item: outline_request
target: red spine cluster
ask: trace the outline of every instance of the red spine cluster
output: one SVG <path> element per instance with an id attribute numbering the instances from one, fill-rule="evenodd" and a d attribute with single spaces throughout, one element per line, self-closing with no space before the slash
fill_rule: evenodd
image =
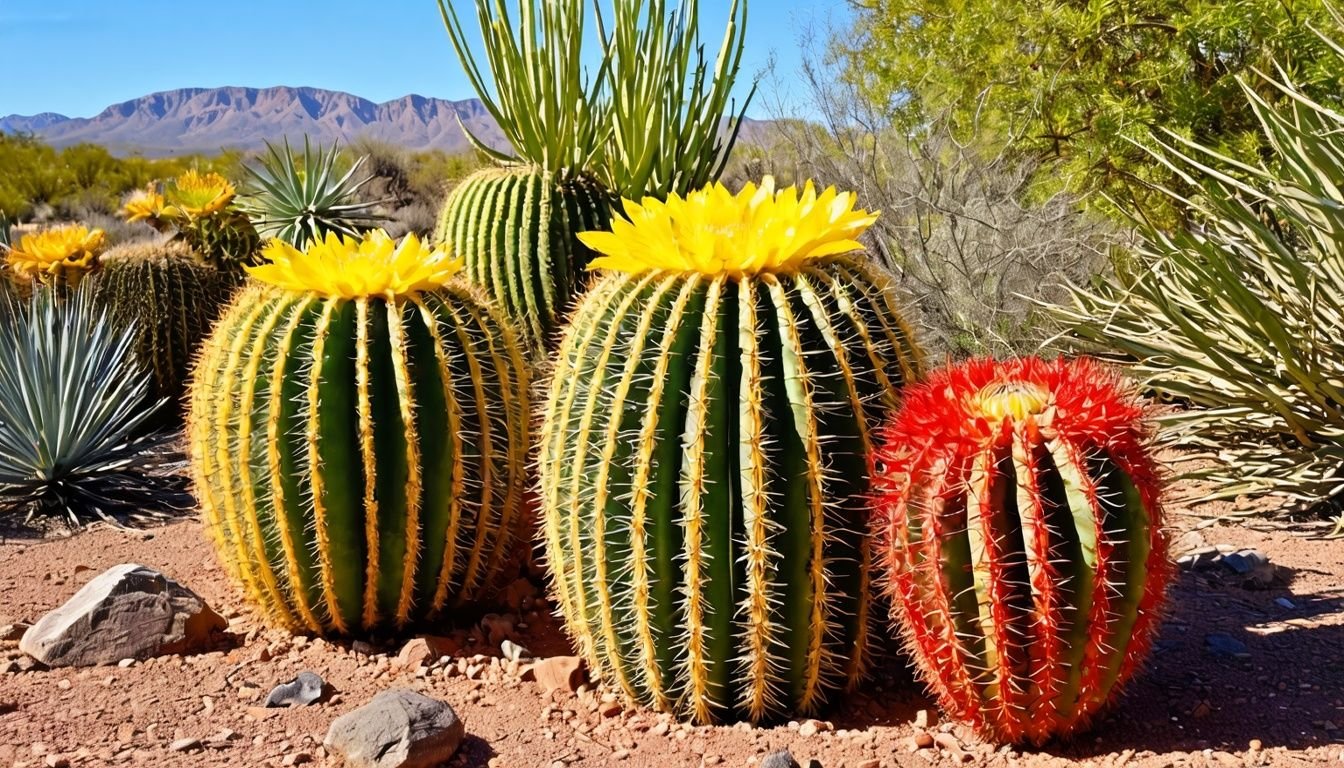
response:
<path id="1" fill-rule="evenodd" d="M 903 407 L 879 440 L 875 527 L 885 571 L 885 587 L 909 648 L 942 706 L 993 739 L 1037 743 L 1081 730 L 1133 673 L 1151 646 L 1171 569 L 1162 517 L 1161 482 L 1150 452 L 1143 404 L 1118 377 L 1094 361 L 1025 359 L 1006 362 L 976 360 L 936 372 L 923 384 L 906 390 Z"/>

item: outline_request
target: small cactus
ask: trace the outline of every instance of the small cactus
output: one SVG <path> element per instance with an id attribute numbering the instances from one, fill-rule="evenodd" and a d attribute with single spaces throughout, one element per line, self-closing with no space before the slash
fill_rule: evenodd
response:
<path id="1" fill-rule="evenodd" d="M 470 286 L 450 278 L 461 265 L 442 250 L 427 250 L 411 235 L 397 248 L 386 234 L 377 230 L 361 241 L 332 235 L 302 253 L 279 240 L 268 245 L 263 265 L 248 268 L 255 281 L 236 298 L 205 346 L 191 388 L 189 431 L 194 479 L 207 527 L 229 572 L 272 622 L 316 633 L 359 634 L 382 628 L 403 629 L 486 593 L 500 574 L 524 525 L 523 498 L 528 431 L 527 368 L 510 330 Z"/>
<path id="2" fill-rule="evenodd" d="M 770 182 L 733 195 L 719 185 L 687 196 L 625 204 L 630 220 L 618 219 L 614 231 L 580 236 L 601 255 L 592 266 L 607 269 L 580 303 L 561 345 L 546 400 L 540 446 L 540 495 L 554 590 L 572 636 L 596 673 L 633 700 L 703 722 L 741 717 L 756 721 L 819 709 L 828 695 L 859 682 L 869 658 L 869 546 L 866 533 L 870 437 L 897 399 L 901 385 L 919 375 L 920 356 L 897 312 L 890 277 L 854 252 L 855 238 L 874 218 L 853 208 L 853 196 L 775 188 Z"/>
<path id="3" fill-rule="evenodd" d="M 521 330 L 532 349 L 541 350 L 553 340 L 574 296 L 585 286 L 584 270 L 593 253 L 575 238 L 578 232 L 605 228 L 610 220 L 611 197 L 599 184 L 582 177 L 563 180 L 541 169 L 505 168 L 480 170 L 466 179 L 450 193 L 441 212 L 435 242 L 448 243 L 465 261 L 465 276 L 485 290 Z"/>
<path id="4" fill-rule="evenodd" d="M 1045 362 L 1029 359 L 1002 363 L 982 359 L 936 372 L 926 383 L 907 390 L 901 411 L 884 433 L 878 459 L 876 531 L 886 570 L 885 584 L 909 648 L 923 676 L 945 709 L 991 738 L 1009 743 L 1038 743 L 1082 730 L 1136 669 L 1152 643 L 1170 574 L 1159 473 L 1149 452 L 1143 406 L 1116 376 L 1090 360 Z"/>
<path id="5" fill-rule="evenodd" d="M 95 302 L 107 308 L 110 320 L 116 325 L 133 329 L 135 353 L 144 367 L 151 372 L 155 399 L 166 398 L 174 401 L 174 406 L 164 406 L 164 414 L 176 413 L 176 420 L 182 417 L 175 403 L 182 395 L 198 347 L 242 281 L 242 276 L 232 271 L 221 270 L 204 262 L 184 242 L 171 240 L 166 242 L 135 243 L 112 248 L 101 257 L 98 270 L 90 277 Z"/>

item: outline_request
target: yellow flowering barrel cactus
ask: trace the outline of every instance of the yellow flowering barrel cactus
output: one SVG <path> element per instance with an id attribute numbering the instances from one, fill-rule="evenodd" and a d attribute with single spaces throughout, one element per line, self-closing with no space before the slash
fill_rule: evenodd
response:
<path id="1" fill-rule="evenodd" d="M 242 281 L 242 276 L 231 270 L 221 270 L 207 263 L 182 241 L 172 240 L 165 242 L 145 242 L 129 244 L 111 249 L 100 258 L 100 268 L 91 278 L 96 301 L 106 308 L 113 323 L 133 329 L 136 354 L 145 368 L 151 372 L 156 398 L 179 399 L 184 389 L 196 350 Z"/>
<path id="2" fill-rule="evenodd" d="M 84 225 L 72 225 L 59 226 L 21 236 L 17 245 L 4 252 L 4 266 L 10 280 L 25 294 L 34 283 L 58 287 L 74 287 L 84 275 L 96 266 L 97 260 L 104 247 L 105 234 L 102 229 L 90 229 Z"/>
<path id="3" fill-rule="evenodd" d="M 206 173 L 190 170 L 160 185 L 152 185 L 133 194 L 124 204 L 122 212 L 129 222 L 143 221 L 161 232 L 174 232 L 174 238 L 186 243 L 209 264 L 221 269 L 235 269 L 252 262 L 260 244 L 260 238 L 248 217 L 235 206 L 236 187 L 219 173 Z"/>
<path id="4" fill-rule="evenodd" d="M 333 234 L 302 252 L 279 240 L 267 244 L 262 264 L 248 268 L 254 280 L 236 298 L 205 345 L 192 382 L 188 428 L 194 479 L 207 526 L 226 568 L 272 623 L 318 633 L 356 634 L 411 626 L 482 595 L 495 583 L 521 530 L 529 422 L 527 369 L 511 330 L 470 286 L 452 278 L 461 266 L 445 249 L 429 249 L 410 234 L 399 244 L 378 229 L 359 240 Z"/>
<path id="5" fill-rule="evenodd" d="M 860 255 L 856 238 L 876 217 L 854 207 L 854 195 L 775 187 L 768 178 L 760 188 L 748 184 L 736 197 L 719 184 L 687 195 L 627 204 L 611 232 L 582 234 L 604 273 L 581 301 L 561 344 L 548 390 L 539 445 L 540 493 L 554 591 L 572 636 L 596 673 L 634 700 L 702 722 L 738 718 L 756 721 L 819 708 L 829 694 L 858 682 L 869 659 L 869 576 L 873 558 L 866 532 L 872 434 L 897 401 L 902 385 L 920 375 L 921 357 L 896 307 L 889 276 Z"/>

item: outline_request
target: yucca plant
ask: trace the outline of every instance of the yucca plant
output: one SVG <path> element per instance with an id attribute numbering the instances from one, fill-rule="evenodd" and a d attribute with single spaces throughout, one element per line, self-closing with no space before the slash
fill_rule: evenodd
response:
<path id="1" fill-rule="evenodd" d="M 607 130 L 606 106 L 600 94 L 607 60 L 602 56 L 596 77 L 584 74 L 585 10 L 583 0 L 521 0 L 516 21 L 503 0 L 475 0 L 475 13 L 484 46 L 488 77 L 476 60 L 454 2 L 438 0 L 442 18 L 454 48 L 474 89 L 510 144 L 512 151 L 499 151 L 467 131 L 469 140 L 500 167 L 477 172 L 455 187 L 444 204 L 434 239 L 449 243 L 464 258 L 466 278 L 482 286 L 519 327 L 533 350 L 541 348 L 553 333 L 573 294 L 581 287 L 582 270 L 593 254 L 575 238 L 578 232 L 606 227 L 613 197 L 593 176 Z"/>
<path id="2" fill-rule="evenodd" d="M 410 627 L 487 594 L 502 573 L 525 522 L 523 505 L 529 420 L 527 366 L 506 322 L 471 286 L 452 277 L 461 264 L 444 249 L 429 249 L 412 234 L 397 244 L 380 229 L 357 240 L 332 234 L 300 251 L 278 239 L 269 242 L 261 265 L 250 268 L 251 286 L 241 291 L 203 348 L 191 388 L 188 428 L 194 480 L 209 533 L 229 573 L 271 622 L 318 633 L 356 634 Z"/>
<path id="3" fill-rule="evenodd" d="M 1189 405 L 1166 416 L 1173 440 L 1199 448 L 1212 463 L 1197 475 L 1212 479 L 1209 496 L 1224 497 L 1271 492 L 1311 505 L 1337 495 L 1344 485 L 1344 337 L 1344 188 L 1344 113 L 1307 97 L 1282 70 L 1277 77 L 1262 76 L 1265 84 L 1282 92 L 1285 106 L 1273 107 L 1249 82 L 1242 87 L 1260 124 L 1269 151 L 1262 165 L 1241 164 L 1208 148 L 1173 136 L 1155 155 L 1200 194 L 1186 197 L 1167 189 L 1167 194 L 1191 211 L 1191 227 L 1167 232 L 1134 213 L 1142 240 L 1133 277 L 1073 289 L 1073 305 L 1055 310 L 1075 334 L 1133 359 L 1135 374 L 1149 387 Z M 1344 48 L 1331 43 L 1342 67 Z"/>
<path id="4" fill-rule="evenodd" d="M 943 707 L 994 740 L 1039 743 L 1083 730 L 1139 667 L 1160 623 L 1165 587 L 1172 572 L 1164 528 L 1162 479 L 1152 455 L 1146 409 L 1131 386 L 1095 362 L 1027 359 L 1002 362 L 975 360 L 934 372 L 927 381 L 906 390 L 902 408 L 878 441 L 875 521 L 885 585 L 912 658 Z"/>
<path id="5" fill-rule="evenodd" d="M 577 646 L 600 677 L 635 701 L 702 721 L 742 718 L 758 721 L 818 709 L 830 694 L 858 683 L 869 660 L 869 578 L 872 562 L 866 527 L 872 432 L 896 403 L 903 384 L 919 376 L 921 356 L 897 310 L 892 278 L 856 251 L 856 238 L 876 217 L 855 208 L 852 194 L 775 188 L 769 180 L 734 195 L 720 185 L 662 202 L 626 203 L 628 220 L 617 218 L 612 231 L 581 236 L 601 256 L 591 264 L 601 275 L 580 302 L 564 335 L 550 381 L 539 444 L 539 489 L 554 592 Z"/>
<path id="6" fill-rule="evenodd" d="M 699 0 L 683 0 L 671 14 L 666 0 L 613 0 L 613 24 L 610 36 L 602 29 L 611 60 L 607 71 L 611 128 L 604 151 L 601 179 L 620 197 L 637 200 L 647 196 L 665 200 L 670 194 L 684 195 L 719 180 L 738 136 L 743 117 L 755 91 L 754 85 L 734 115 L 732 94 L 742 62 L 747 18 L 747 0 L 732 0 L 725 33 L 711 69 L 699 33 Z"/>
<path id="7" fill-rule="evenodd" d="M 360 156 L 342 173 L 340 169 L 345 162 L 336 144 L 325 150 L 319 143 L 315 148 L 305 134 L 302 154 L 297 161 L 286 137 L 280 147 L 266 142 L 267 150 L 258 165 L 243 165 L 247 177 L 238 207 L 250 218 L 261 238 L 277 238 L 300 248 L 313 241 L 321 242 L 330 233 L 354 237 L 375 225 L 380 218 L 373 213 L 376 202 L 357 200 L 357 193 L 374 177 L 358 175 L 368 157 Z"/>
<path id="8" fill-rule="evenodd" d="M 128 518 L 185 507 L 190 501 L 174 481 L 171 472 L 182 464 L 180 457 L 167 449 L 173 437 L 163 432 L 144 434 L 143 428 L 160 404 L 150 397 L 150 379 L 133 354 L 134 332 L 111 325 L 85 287 L 58 295 L 55 288 L 38 287 L 28 301 L 8 302 L 0 310 L 0 513 L 58 518 L 76 526 L 92 520 L 124 521 Z"/>

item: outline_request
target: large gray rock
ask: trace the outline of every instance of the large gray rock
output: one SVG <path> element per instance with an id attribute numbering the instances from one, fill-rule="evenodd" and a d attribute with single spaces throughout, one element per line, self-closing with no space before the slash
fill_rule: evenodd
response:
<path id="1" fill-rule="evenodd" d="M 379 693 L 367 704 L 333 721 L 324 742 L 326 750 L 342 754 L 351 768 L 428 768 L 450 760 L 465 738 L 465 725 L 448 704 L 408 689 L 396 689 Z"/>
<path id="2" fill-rule="evenodd" d="M 160 655 L 191 652 L 208 648 L 211 632 L 227 629 L 227 623 L 191 590 L 152 568 L 136 564 L 121 564 L 95 577 L 63 605 L 44 616 L 25 632 L 20 642 L 21 650 L 51 667 L 115 664 L 124 659 L 143 659 Z"/>

